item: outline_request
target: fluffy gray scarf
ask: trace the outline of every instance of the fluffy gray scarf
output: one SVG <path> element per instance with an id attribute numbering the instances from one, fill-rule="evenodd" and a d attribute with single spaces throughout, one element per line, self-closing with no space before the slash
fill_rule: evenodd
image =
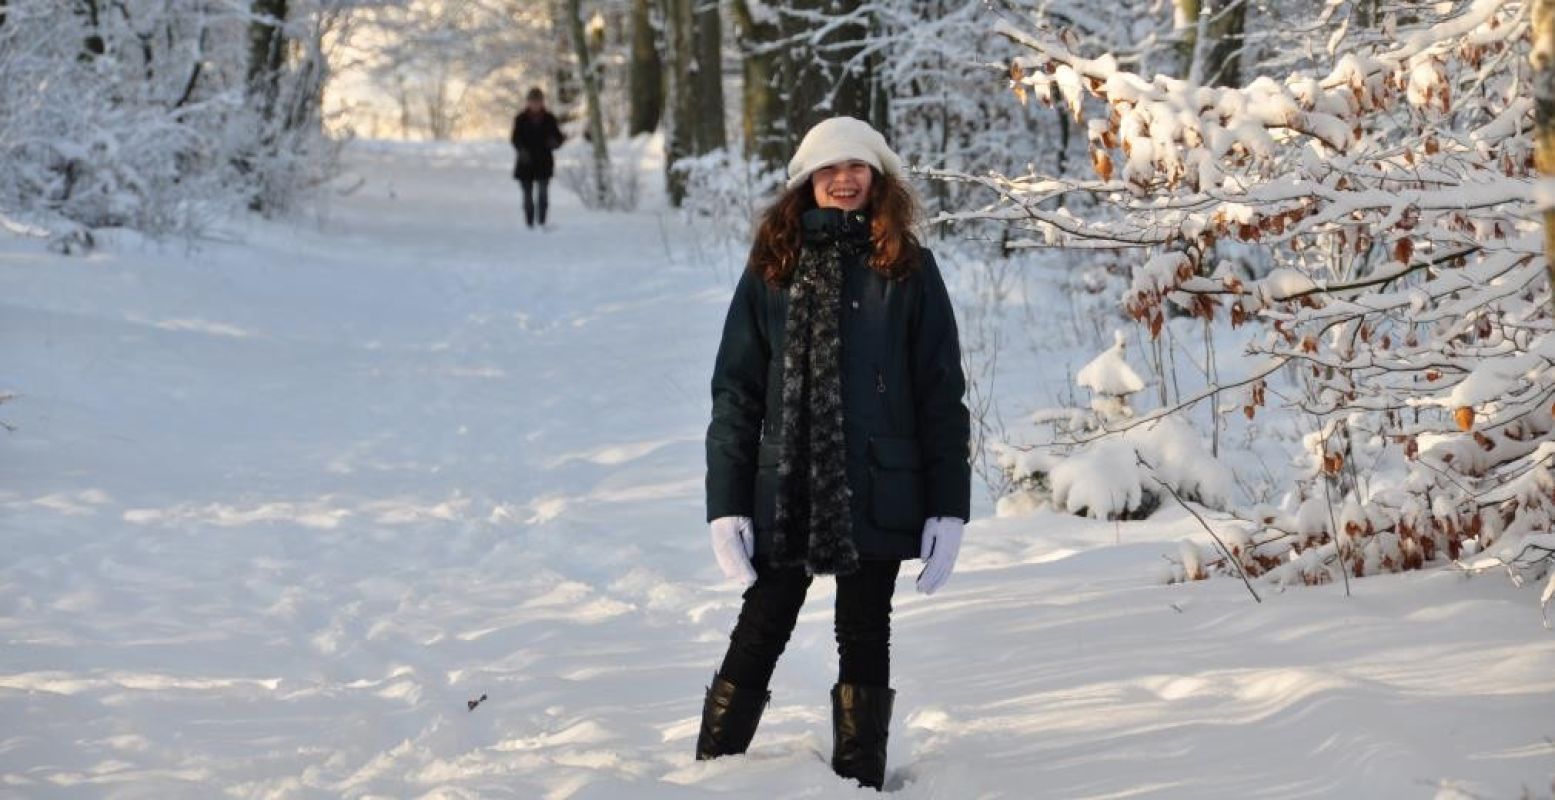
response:
<path id="1" fill-rule="evenodd" d="M 840 372 L 840 319 L 845 259 L 869 250 L 869 224 L 864 213 L 816 208 L 802 215 L 803 247 L 790 283 L 783 352 L 782 429 L 772 564 L 779 566 L 805 566 L 808 574 L 850 574 L 858 568 L 859 555 L 851 537 L 850 489 L 847 483 Z"/>

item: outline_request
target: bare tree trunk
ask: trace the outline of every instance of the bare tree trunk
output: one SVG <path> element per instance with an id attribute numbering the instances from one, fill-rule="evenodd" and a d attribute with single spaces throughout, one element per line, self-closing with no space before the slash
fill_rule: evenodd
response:
<path id="1" fill-rule="evenodd" d="M 610 198 L 610 168 L 608 150 L 604 132 L 602 111 L 600 105 L 597 76 L 592 68 L 587 42 L 581 15 L 581 0 L 566 0 L 566 23 L 570 31 L 587 106 L 587 128 L 593 151 L 595 189 L 597 205 L 606 206 Z"/>
<path id="2" fill-rule="evenodd" d="M 1535 72 L 1530 84 L 1534 87 L 1535 121 L 1535 159 L 1539 172 L 1548 178 L 1555 178 L 1555 0 L 1535 0 L 1532 11 L 1534 45 L 1531 60 Z M 1555 302 L 1555 208 L 1544 210 L 1546 264 L 1552 287 L 1552 302 Z"/>
<path id="3" fill-rule="evenodd" d="M 264 163 L 283 148 L 284 119 L 278 124 L 278 110 L 286 51 L 285 25 L 287 14 L 287 0 L 252 0 L 250 8 L 252 16 L 248 24 L 248 60 L 246 78 L 247 101 L 257 113 L 260 133 L 256 139 L 256 152 L 240 157 L 237 163 L 242 172 L 265 171 Z M 254 211 L 269 212 L 278 200 L 268 188 L 262 188 L 249 199 L 249 208 Z M 261 173 L 259 180 L 260 187 L 266 187 L 271 179 Z"/>
<path id="4" fill-rule="evenodd" d="M 192 99 L 201 77 L 204 64 L 204 60 L 194 60 L 189 69 L 188 77 L 184 83 L 184 88 L 179 97 L 173 104 L 173 108 L 182 108 Z M 209 45 L 210 28 L 202 18 L 197 39 L 197 52 L 206 52 Z M 4 4 L 7 0 L 0 0 L 0 25 L 4 20 Z"/>
<path id="5" fill-rule="evenodd" d="M 669 105 L 670 109 L 666 139 L 666 182 L 669 198 L 673 206 L 679 207 L 684 199 L 685 189 L 684 175 L 677 169 L 677 163 L 694 152 L 695 128 L 694 94 L 690 75 L 693 44 L 692 0 L 660 0 L 663 4 L 668 62 Z"/>
<path id="6" fill-rule="evenodd" d="M 604 23 L 596 26 L 593 19 L 586 20 L 584 25 L 586 45 L 591 56 L 590 69 L 593 75 L 595 92 L 601 97 L 605 97 L 611 76 L 611 72 L 603 55 L 610 42 L 610 32 L 618 29 L 612 22 L 620 22 L 616 19 L 606 20 L 596 12 L 596 16 Z M 607 140 L 619 133 L 620 128 L 619 121 L 610 114 L 607 107 L 601 106 L 601 118 Z M 621 37 L 616 36 L 616 45 L 622 44 Z"/>
<path id="7" fill-rule="evenodd" d="M 861 52 L 862 46 L 847 43 L 861 41 L 869 32 L 863 24 L 838 25 L 813 41 L 819 23 L 812 20 L 838 17 L 857 12 L 861 0 L 795 0 L 788 5 L 801 14 L 783 14 L 779 34 L 792 44 L 785 51 L 778 85 L 786 90 L 783 102 L 788 138 L 783 150 L 790 152 L 797 146 L 799 137 L 817 122 L 832 116 L 847 115 L 870 120 L 871 103 L 870 80 L 866 69 L 847 69 L 848 62 Z"/>
<path id="8" fill-rule="evenodd" d="M 695 129 L 693 139 L 693 153 L 702 154 L 724 147 L 726 143 L 721 55 L 722 47 L 721 25 L 718 0 L 692 0 L 695 5 L 692 16 L 694 53 L 690 78 L 694 97 Z"/>
<path id="9" fill-rule="evenodd" d="M 1181 76 L 1196 83 L 1211 86 L 1236 86 L 1240 84 L 1242 50 L 1248 0 L 1176 0 L 1179 23 L 1183 24 L 1183 38 L 1177 46 L 1182 61 Z"/>
<path id="10" fill-rule="evenodd" d="M 868 59 L 866 78 L 869 93 L 868 102 L 869 116 L 865 118 L 876 129 L 883 132 L 890 132 L 890 91 L 884 80 L 883 55 L 875 52 Z M 877 36 L 883 35 L 877 21 L 872 21 L 871 33 Z"/>
<path id="11" fill-rule="evenodd" d="M 279 96 L 281 75 L 285 57 L 285 37 L 284 26 L 287 16 L 287 0 L 252 0 L 251 10 L 253 17 L 249 24 L 249 55 L 247 78 L 251 102 L 256 102 L 262 120 L 268 125 L 274 118 L 275 105 Z"/>
<path id="12" fill-rule="evenodd" d="M 406 139 L 410 138 L 413 122 L 412 102 L 409 89 L 402 74 L 397 72 L 394 77 L 394 84 L 393 95 L 397 106 L 400 137 Z"/>
<path id="13" fill-rule="evenodd" d="M 569 9 L 575 4 L 568 0 L 550 0 L 552 39 L 556 48 L 554 91 L 555 102 L 551 104 L 562 119 L 572 119 L 571 108 L 578 98 L 579 91 L 578 78 L 582 73 L 567 69 L 568 59 L 576 50 L 568 14 Z"/>
<path id="14" fill-rule="evenodd" d="M 436 77 L 434 88 L 423 97 L 429 134 L 434 141 L 448 141 L 452 136 L 454 124 L 449 93 L 449 83 L 445 69 L 440 68 Z"/>
<path id="15" fill-rule="evenodd" d="M 290 107 L 287 111 L 287 129 L 294 131 L 308 130 L 311 135 L 325 136 L 323 110 L 325 88 L 330 78 L 328 59 L 325 49 L 326 43 L 332 33 L 337 32 L 346 25 L 350 12 L 344 8 L 313 14 L 313 28 L 297 40 L 300 45 L 298 63 L 293 71 L 294 76 Z"/>
<path id="16" fill-rule="evenodd" d="M 952 129 L 949 82 L 942 77 L 939 84 L 938 149 L 941 154 L 951 153 Z M 933 201 L 930 217 L 949 209 L 951 195 L 950 190 L 950 181 L 929 181 L 932 187 Z M 949 76 L 946 55 L 943 51 L 938 54 L 938 69 L 942 76 Z M 941 237 L 950 233 L 951 224 L 947 221 L 936 226 L 935 230 Z M 935 20 L 942 18 L 945 13 L 945 0 L 938 0 L 935 11 Z M 991 357 L 996 358 L 997 352 Z"/>
<path id="17" fill-rule="evenodd" d="M 651 133 L 658 128 L 663 109 L 664 97 L 664 80 L 663 65 L 657 49 L 657 34 L 654 28 L 651 12 L 652 0 L 632 0 L 631 13 L 631 65 L 629 75 L 629 112 L 628 135 Z"/>
<path id="18" fill-rule="evenodd" d="M 1197 59 L 1199 20 L 1201 8 L 1200 0 L 1175 0 L 1176 23 L 1182 37 L 1178 42 L 1176 47 L 1180 64 L 1178 76 L 1185 79 L 1192 77 Z"/>
<path id="19" fill-rule="evenodd" d="M 1375 27 L 1378 21 L 1378 0 L 1357 0 L 1354 4 L 1354 16 L 1356 24 L 1361 27 L 1370 28 Z"/>
<path id="20" fill-rule="evenodd" d="M 1212 86 L 1239 87 L 1241 79 L 1241 61 L 1248 0 L 1214 0 L 1211 5 L 1211 16 L 1206 22 L 1207 49 L 1202 66 L 1202 84 Z"/>
<path id="21" fill-rule="evenodd" d="M 778 55 L 769 49 L 779 36 L 778 27 L 768 22 L 757 22 L 745 0 L 733 0 L 731 7 L 735 17 L 742 56 L 743 85 L 742 90 L 742 126 L 744 141 L 744 154 L 749 158 L 755 158 L 768 168 L 779 166 L 785 159 L 787 142 L 778 88 Z"/>

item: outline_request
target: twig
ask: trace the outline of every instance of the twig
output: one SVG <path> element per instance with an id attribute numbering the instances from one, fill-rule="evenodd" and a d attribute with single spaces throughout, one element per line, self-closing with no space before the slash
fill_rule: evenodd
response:
<path id="1" fill-rule="evenodd" d="M 1336 556 L 1339 562 L 1339 568 L 1344 581 L 1346 597 L 1351 597 L 1351 591 L 1348 577 L 1349 569 L 1345 557 L 1346 547 L 1341 541 L 1329 488 L 1327 476 L 1323 475 L 1318 478 L 1323 486 L 1331 528 L 1331 536 L 1336 546 Z"/>
<path id="2" fill-rule="evenodd" d="M 1206 520 L 1197 512 L 1167 483 L 1156 477 L 1156 482 L 1170 494 L 1186 510 L 1193 516 L 1212 538 L 1221 550 L 1228 562 L 1233 563 L 1236 567 L 1237 571 L 1245 586 L 1256 602 L 1261 603 L 1261 598 L 1252 585 L 1239 559 L 1235 558 L 1227 546 L 1208 524 Z M 1136 458 L 1139 464 L 1155 477 L 1155 469 L 1136 452 Z"/>
<path id="3" fill-rule="evenodd" d="M 1140 426 L 1157 422 L 1205 399 L 1214 397 L 1222 392 L 1252 383 L 1264 378 L 1278 370 L 1291 360 L 1291 356 L 1274 356 L 1267 367 L 1232 383 L 1211 386 L 1193 396 L 1170 407 L 1165 407 L 1154 412 L 1134 419 L 1126 424 L 1111 428 L 1107 428 L 1093 434 L 1076 438 L 1074 444 L 1084 444 L 1127 431 Z"/>

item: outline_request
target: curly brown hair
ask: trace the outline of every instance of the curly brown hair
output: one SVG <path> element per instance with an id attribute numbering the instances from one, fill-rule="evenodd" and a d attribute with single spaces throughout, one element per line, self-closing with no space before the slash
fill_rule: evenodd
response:
<path id="1" fill-rule="evenodd" d="M 870 213 L 872 254 L 867 262 L 871 268 L 890 278 L 904 277 L 918 266 L 921 246 L 913 231 L 921 213 L 918 202 L 904 182 L 891 175 L 872 168 L 872 179 L 865 208 Z M 811 182 L 807 180 L 783 194 L 761 214 L 748 266 L 774 288 L 785 286 L 796 267 L 802 243 L 800 219 L 804 212 L 817 207 Z"/>

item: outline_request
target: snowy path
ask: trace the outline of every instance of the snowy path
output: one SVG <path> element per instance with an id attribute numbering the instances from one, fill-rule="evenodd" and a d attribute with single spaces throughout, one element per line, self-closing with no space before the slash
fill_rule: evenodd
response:
<path id="1" fill-rule="evenodd" d="M 702 686 L 721 652 L 738 600 L 706 555 L 701 495 L 705 386 L 730 283 L 728 268 L 690 258 L 680 223 L 658 213 L 587 214 L 558 186 L 555 232 L 523 232 L 502 147 L 356 150 L 350 164 L 367 181 L 316 226 L 259 226 L 241 243 L 120 247 L 88 259 L 48 256 L 28 242 L 0 239 L 1 388 L 21 395 L 0 413 L 17 431 L 0 439 L 0 797 L 390 797 L 639 798 L 856 796 L 811 752 L 829 749 L 830 585 L 819 581 L 775 680 L 773 705 L 749 757 L 696 764 L 690 756 Z M 1195 527 L 1169 513 L 1160 520 L 1116 526 L 1050 516 L 974 523 L 960 575 L 935 599 L 917 597 L 905 569 L 897 600 L 897 708 L 890 784 L 903 798 L 1174 797 L 1449 797 L 1453 786 L 1490 798 L 1555 792 L 1555 638 L 1539 627 L 1534 595 L 1494 576 L 1469 581 L 1446 573 L 1365 580 L 1348 601 L 1336 587 L 1273 594 L 1258 608 L 1232 580 L 1163 588 L 1150 580 L 1160 555 Z"/>

